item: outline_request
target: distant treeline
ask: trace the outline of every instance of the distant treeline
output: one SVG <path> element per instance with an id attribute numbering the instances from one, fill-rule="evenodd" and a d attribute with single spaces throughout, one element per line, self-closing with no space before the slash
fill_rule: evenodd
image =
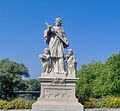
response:
<path id="1" fill-rule="evenodd" d="M 21 90 L 23 91 L 27 90 L 32 91 L 39 91 L 40 89 L 40 84 L 39 80 L 35 79 L 29 79 L 30 75 L 28 69 L 24 64 L 18 63 L 11 61 L 8 59 L 1 59 L 0 62 L 0 98 L 6 100 L 10 100 L 16 97 L 15 93 L 13 92 Z M 23 80 L 23 76 L 24 77 L 28 78 L 28 80 Z"/>

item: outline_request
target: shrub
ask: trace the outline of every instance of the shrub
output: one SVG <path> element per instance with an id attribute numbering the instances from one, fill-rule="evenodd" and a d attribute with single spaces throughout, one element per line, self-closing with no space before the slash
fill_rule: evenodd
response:
<path id="1" fill-rule="evenodd" d="M 14 104 L 14 108 L 17 109 L 24 109 L 25 107 L 25 102 L 22 98 L 18 98 L 10 102 L 13 104 Z"/>
<path id="2" fill-rule="evenodd" d="M 118 97 L 112 97 L 108 96 L 110 97 L 106 97 L 104 103 L 103 102 L 102 107 L 113 108 L 120 108 L 120 98 Z"/>
<path id="3" fill-rule="evenodd" d="M 3 109 L 4 106 L 7 105 L 7 101 L 3 100 L 0 100 L 0 109 Z"/>
<path id="4" fill-rule="evenodd" d="M 32 107 L 33 102 L 31 101 L 27 102 L 25 105 L 25 109 L 31 109 Z"/>
<path id="5" fill-rule="evenodd" d="M 11 104 L 8 102 L 7 104 L 3 106 L 3 109 L 6 110 L 11 109 Z"/>
<path id="6" fill-rule="evenodd" d="M 100 99 L 90 98 L 89 100 L 84 103 L 86 109 L 87 108 L 100 108 L 101 107 L 101 103 L 102 103 Z"/>
<path id="7" fill-rule="evenodd" d="M 120 97 L 116 97 L 106 96 L 108 97 L 98 98 L 100 99 L 93 98 L 89 98 L 89 101 L 88 99 L 85 103 L 84 101 L 85 108 L 104 108 L 102 107 L 107 108 L 120 108 Z"/>
<path id="8" fill-rule="evenodd" d="M 15 99 L 9 102 L 4 100 L 0 100 L 0 109 L 8 110 L 9 109 L 31 109 L 33 102 L 34 101 L 25 102 L 22 98 L 18 98 L 16 99 Z"/>

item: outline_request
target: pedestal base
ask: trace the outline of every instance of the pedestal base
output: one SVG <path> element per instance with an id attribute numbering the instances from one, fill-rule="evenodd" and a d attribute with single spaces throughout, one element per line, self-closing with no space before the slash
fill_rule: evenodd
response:
<path id="1" fill-rule="evenodd" d="M 51 102 L 43 101 L 45 102 L 41 101 L 38 101 L 34 103 L 32 107 L 32 111 L 84 111 L 83 105 L 79 104 L 81 103 L 73 102 Z"/>
<path id="2" fill-rule="evenodd" d="M 69 76 L 65 77 L 67 76 L 60 74 L 41 74 L 40 80 L 41 82 L 41 94 L 37 101 L 38 102 L 35 102 L 32 106 L 32 111 L 84 111 L 84 108 L 82 104 L 80 104 L 75 96 L 75 84 L 76 80 L 78 80 L 79 79 L 74 77 L 73 75 Z"/>

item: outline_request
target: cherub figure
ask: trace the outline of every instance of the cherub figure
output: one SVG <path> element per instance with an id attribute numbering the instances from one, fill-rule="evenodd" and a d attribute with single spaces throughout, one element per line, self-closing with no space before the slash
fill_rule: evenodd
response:
<path id="1" fill-rule="evenodd" d="M 44 53 L 39 55 L 40 60 L 41 58 L 42 64 L 42 68 L 44 73 L 50 73 L 51 70 L 50 65 L 50 53 L 49 48 L 45 48 L 44 51 Z"/>
<path id="2" fill-rule="evenodd" d="M 77 65 L 75 57 L 74 57 L 72 49 L 68 49 L 68 55 L 66 57 L 67 71 L 68 74 L 75 74 L 76 72 L 76 67 Z"/>

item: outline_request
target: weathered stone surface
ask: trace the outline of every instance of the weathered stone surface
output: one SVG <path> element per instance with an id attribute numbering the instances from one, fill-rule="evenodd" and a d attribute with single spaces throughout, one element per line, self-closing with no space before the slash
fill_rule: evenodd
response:
<path id="1" fill-rule="evenodd" d="M 64 102 L 50 101 L 38 101 L 34 104 L 33 109 L 32 111 L 83 111 L 83 107 L 80 103 L 74 102 Z"/>
<path id="2" fill-rule="evenodd" d="M 78 81 L 78 78 L 71 78 L 67 76 L 67 77 L 63 74 L 64 75 L 55 73 L 53 75 L 52 73 L 50 74 L 42 73 L 40 78 L 41 84 L 41 95 L 38 99 L 37 102 L 35 102 L 32 106 L 32 111 L 83 111 L 83 105 L 80 104 L 75 96 L 75 85 L 77 79 Z"/>
<path id="3" fill-rule="evenodd" d="M 64 33 L 64 29 L 65 28 L 61 27 L 62 23 L 62 19 L 58 17 L 59 18 L 56 18 L 55 22 L 55 26 L 48 25 L 48 23 L 45 24 L 48 26 L 46 30 L 44 32 L 44 36 L 45 40 L 49 47 L 51 60 L 51 68 L 52 72 L 56 72 L 61 74 L 65 73 L 65 69 L 64 58 L 64 48 L 67 48 L 69 45 L 66 35 L 65 31 Z"/>
<path id="4" fill-rule="evenodd" d="M 99 108 L 95 109 L 94 108 L 90 109 L 85 109 L 85 111 L 120 111 L 120 108 L 115 108 L 103 109 L 97 109 Z M 10 111 L 32 111 L 32 109 L 13 109 L 11 110 L 7 110 Z M 4 110 L 0 110 L 1 111 L 6 111 Z"/>
<path id="5" fill-rule="evenodd" d="M 103 109 L 95 108 L 97 109 L 93 108 L 91 109 L 85 109 L 85 111 L 120 111 L 120 108 L 109 108 Z"/>
<path id="6" fill-rule="evenodd" d="M 40 79 L 39 77 L 41 84 L 41 94 L 37 101 L 32 106 L 32 111 L 83 111 L 84 109 L 82 104 L 80 104 L 75 96 L 75 84 L 78 79 L 79 78 L 75 78 L 76 66 L 76 60 L 73 54 L 73 53 L 72 49 L 69 49 L 68 54 L 65 58 L 64 49 L 65 47 L 66 49 L 69 45 L 66 35 L 63 28 L 61 27 L 62 23 L 62 19 L 58 17 L 55 21 L 55 26 L 51 26 L 46 23 L 46 24 L 48 27 L 44 32 L 44 36 L 45 40 L 49 47 L 44 49 L 44 53 L 40 57 L 42 61 L 43 67 L 43 74 L 42 72 Z"/>

